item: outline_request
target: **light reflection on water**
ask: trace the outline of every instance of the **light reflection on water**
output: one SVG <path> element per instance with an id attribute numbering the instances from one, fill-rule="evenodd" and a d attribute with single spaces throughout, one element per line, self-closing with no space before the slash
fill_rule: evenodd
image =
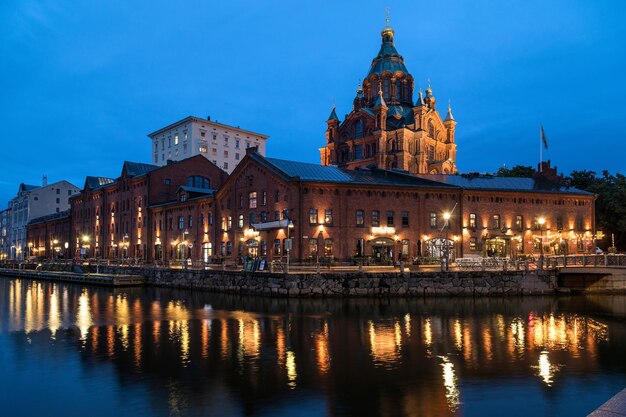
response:
<path id="1" fill-rule="evenodd" d="M 530 414 L 553 412 L 554 396 L 560 396 L 578 413 L 586 407 L 579 393 L 573 398 L 568 398 L 568 386 L 602 379 L 602 387 L 594 387 L 596 397 L 605 390 L 604 401 L 612 395 L 611 387 L 626 383 L 626 367 L 614 351 L 621 352 L 626 341 L 625 304 L 609 297 L 559 299 L 549 298 L 502 299 L 369 300 L 275 300 L 152 289 L 113 290 L 0 278 L 0 350 L 22 352 L 21 366 L 60 360 L 75 361 L 77 356 L 85 369 L 97 373 L 102 366 L 112 365 L 121 378 L 117 383 L 144 387 L 144 393 L 133 400 L 145 403 L 134 413 L 140 415 L 201 415 L 220 397 L 223 409 L 239 410 L 246 415 L 265 415 L 280 403 L 297 398 L 317 402 L 330 415 L 479 415 L 472 395 L 474 382 L 500 389 L 509 381 L 512 396 L 524 395 L 523 388 L 551 390 Z M 0 381 L 7 385 L 12 375 L 5 372 Z M 589 412 L 600 404 L 586 404 Z M 15 399 L 23 393 L 15 387 Z M 618 359 L 622 367 L 612 365 Z"/>

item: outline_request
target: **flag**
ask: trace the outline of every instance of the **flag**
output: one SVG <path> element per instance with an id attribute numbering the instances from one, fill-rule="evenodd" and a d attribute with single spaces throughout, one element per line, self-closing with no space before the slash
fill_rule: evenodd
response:
<path id="1" fill-rule="evenodd" d="M 541 138 L 543 145 L 547 151 L 548 148 L 548 145 L 546 136 L 542 124 L 541 127 Z"/>

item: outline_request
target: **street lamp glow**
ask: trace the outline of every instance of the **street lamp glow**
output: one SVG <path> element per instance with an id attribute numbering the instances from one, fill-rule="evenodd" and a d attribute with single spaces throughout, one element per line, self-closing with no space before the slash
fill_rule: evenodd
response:
<path id="1" fill-rule="evenodd" d="M 88 235 L 83 235 L 82 237 L 82 241 L 86 243 L 89 242 L 90 239 Z"/>
<path id="2" fill-rule="evenodd" d="M 446 221 L 450 219 L 450 215 L 451 216 L 449 212 L 446 212 L 444 213 L 443 214 L 444 221 L 445 219 Z"/>
<path id="3" fill-rule="evenodd" d="M 544 217 L 540 217 L 539 219 L 538 217 L 538 224 L 540 225 L 544 225 L 546 220 Z"/>

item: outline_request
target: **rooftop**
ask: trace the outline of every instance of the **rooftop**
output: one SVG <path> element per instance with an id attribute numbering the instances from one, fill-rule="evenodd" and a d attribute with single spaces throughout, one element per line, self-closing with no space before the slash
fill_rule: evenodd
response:
<path id="1" fill-rule="evenodd" d="M 592 193 L 572 187 L 566 187 L 558 183 L 541 178 L 497 177 L 499 176 L 466 174 L 457 175 L 431 174 L 429 175 L 420 175 L 420 177 L 468 189 L 508 191 L 539 192 L 552 193 L 562 193 L 573 194 L 594 195 Z"/>
<path id="2" fill-rule="evenodd" d="M 266 139 L 270 136 L 248 130 L 242 129 L 237 126 L 233 126 L 217 122 L 218 121 L 212 121 L 208 118 L 205 119 L 193 116 L 188 116 L 183 119 L 155 131 L 147 135 L 148 137 L 152 138 L 157 135 L 173 128 L 180 125 L 188 122 L 192 122 L 201 123 L 217 127 L 226 128 L 230 129 L 247 134 L 257 136 Z"/>

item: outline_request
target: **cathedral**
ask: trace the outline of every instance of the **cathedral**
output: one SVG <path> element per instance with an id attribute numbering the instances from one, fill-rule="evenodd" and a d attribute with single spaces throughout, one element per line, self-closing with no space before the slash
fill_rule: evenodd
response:
<path id="1" fill-rule="evenodd" d="M 397 169 L 413 174 L 456 174 L 456 147 L 454 138 L 456 122 L 448 105 L 446 116 L 443 120 L 436 108 L 436 101 L 429 82 L 424 96 L 420 90 L 416 103 L 413 101 L 414 79 L 407 69 L 402 56 L 397 52 L 394 42 L 394 30 L 389 26 L 389 18 L 381 33 L 382 41 L 379 53 L 374 59 L 366 76 L 356 92 L 351 111 L 342 122 L 337 115 L 334 106 L 327 121 L 326 146 L 320 149 L 321 164 L 326 166 L 333 165 L 347 169 L 366 168 Z"/>

